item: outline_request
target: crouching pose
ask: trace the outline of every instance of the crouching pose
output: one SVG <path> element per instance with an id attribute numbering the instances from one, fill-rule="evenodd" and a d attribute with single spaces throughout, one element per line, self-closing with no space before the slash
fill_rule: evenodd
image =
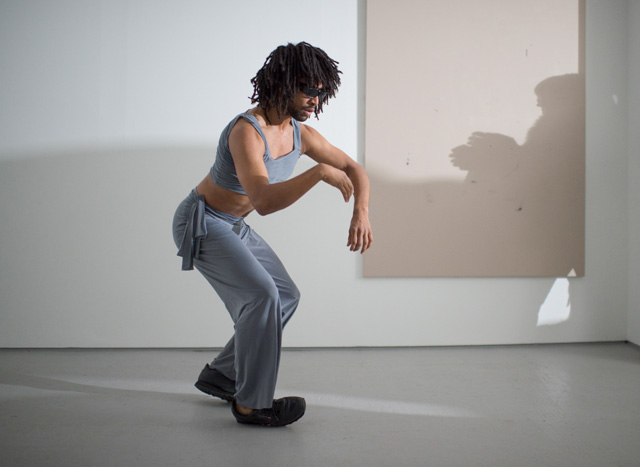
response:
<path id="1" fill-rule="evenodd" d="M 279 259 L 266 242 L 245 223 L 245 217 L 255 210 L 261 215 L 268 215 L 292 205 L 320 181 L 339 189 L 346 202 L 354 195 L 354 211 L 349 229 L 347 245 L 351 250 L 363 253 L 371 246 L 372 236 L 368 215 L 369 181 L 364 169 L 313 129 L 300 123 L 321 112 L 324 104 L 336 94 L 340 81 L 337 63 L 322 50 L 303 42 L 279 47 L 272 52 L 251 82 L 255 89 L 250 101 L 257 106 L 234 117 L 221 134 L 215 160 L 209 173 L 178 207 L 173 220 L 173 235 L 181 257 L 183 270 L 196 269 L 201 272 L 223 301 L 234 323 L 235 333 L 226 346 L 200 374 L 195 387 L 206 393 L 232 402 L 232 412 L 238 422 L 271 426 L 287 425 L 299 419 L 305 412 L 305 400 L 299 397 L 274 398 L 281 350 L 282 330 L 298 306 L 300 293 Z M 303 153 L 318 163 L 307 171 L 290 179 L 295 164 Z"/>

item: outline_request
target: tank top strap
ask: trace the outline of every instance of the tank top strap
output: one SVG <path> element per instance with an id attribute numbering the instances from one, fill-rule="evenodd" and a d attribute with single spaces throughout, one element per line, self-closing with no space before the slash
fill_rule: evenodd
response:
<path id="1" fill-rule="evenodd" d="M 294 150 L 300 151 L 301 149 L 301 130 L 299 122 L 294 119 L 291 120 L 293 128 L 294 144 Z"/>
<path id="2" fill-rule="evenodd" d="M 256 117 L 248 112 L 246 112 L 238 116 L 245 120 L 253 126 L 262 138 L 265 146 L 265 152 L 264 157 L 266 158 L 270 156 L 270 149 L 267 142 L 266 137 L 263 132 L 261 127 Z"/>

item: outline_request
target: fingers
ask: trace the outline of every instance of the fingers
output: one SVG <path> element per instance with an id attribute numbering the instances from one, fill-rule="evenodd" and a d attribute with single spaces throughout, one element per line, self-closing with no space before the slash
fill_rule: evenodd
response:
<path id="1" fill-rule="evenodd" d="M 373 241 L 373 239 L 371 231 L 370 231 L 365 235 L 363 245 L 361 252 L 361 254 L 368 250 L 371 246 Z"/>
<path id="2" fill-rule="evenodd" d="M 372 235 L 370 231 L 364 235 L 363 236 L 362 241 L 362 245 L 360 253 L 362 254 L 369 249 L 372 243 Z"/>
<path id="3" fill-rule="evenodd" d="M 348 202 L 354 193 L 354 187 L 352 182 L 348 176 L 342 171 L 326 165 L 327 169 L 327 176 L 323 180 L 327 183 L 338 189 L 342 195 L 345 202 Z"/>
<path id="4" fill-rule="evenodd" d="M 366 235 L 362 237 L 362 239 L 351 244 L 350 249 L 351 250 L 349 251 L 356 252 L 360 250 L 361 255 L 362 254 L 370 248 L 371 244 L 371 240 L 370 236 Z"/>
<path id="5" fill-rule="evenodd" d="M 345 202 L 349 202 L 351 195 L 352 197 L 353 192 L 353 188 L 348 188 L 348 187 L 343 190 L 343 195 Z"/>
<path id="6" fill-rule="evenodd" d="M 348 202 L 350 198 L 354 193 L 354 189 L 353 185 L 351 181 L 347 176 L 346 179 L 342 185 L 341 185 L 340 189 L 343 195 L 345 202 Z"/>
<path id="7" fill-rule="evenodd" d="M 371 231 L 367 229 L 354 228 L 350 230 L 347 246 L 350 250 L 354 252 L 360 250 L 361 254 L 362 254 L 369 249 L 371 245 L 373 240 Z"/>
<path id="8" fill-rule="evenodd" d="M 352 229 L 350 229 L 347 243 L 347 247 L 349 247 L 350 251 L 354 251 L 355 246 L 357 243 L 357 239 L 355 233 Z"/>

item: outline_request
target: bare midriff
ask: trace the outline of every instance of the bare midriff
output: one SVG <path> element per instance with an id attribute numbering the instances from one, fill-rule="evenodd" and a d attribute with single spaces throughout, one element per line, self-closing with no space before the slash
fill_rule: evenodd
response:
<path id="1" fill-rule="evenodd" d="M 215 184 L 208 174 L 200 183 L 197 187 L 197 193 L 205 196 L 205 202 L 215 210 L 237 217 L 244 217 L 254 210 L 253 206 L 247 195 L 230 191 Z"/>

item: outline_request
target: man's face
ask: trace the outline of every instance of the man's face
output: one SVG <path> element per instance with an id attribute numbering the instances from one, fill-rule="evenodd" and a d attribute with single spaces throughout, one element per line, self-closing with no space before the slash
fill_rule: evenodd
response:
<path id="1" fill-rule="evenodd" d="M 313 115 L 320 101 L 322 94 L 322 84 L 319 84 L 317 88 L 308 87 L 305 83 L 301 82 L 293 101 L 289 107 L 288 111 L 292 118 L 300 122 L 303 122 Z"/>

